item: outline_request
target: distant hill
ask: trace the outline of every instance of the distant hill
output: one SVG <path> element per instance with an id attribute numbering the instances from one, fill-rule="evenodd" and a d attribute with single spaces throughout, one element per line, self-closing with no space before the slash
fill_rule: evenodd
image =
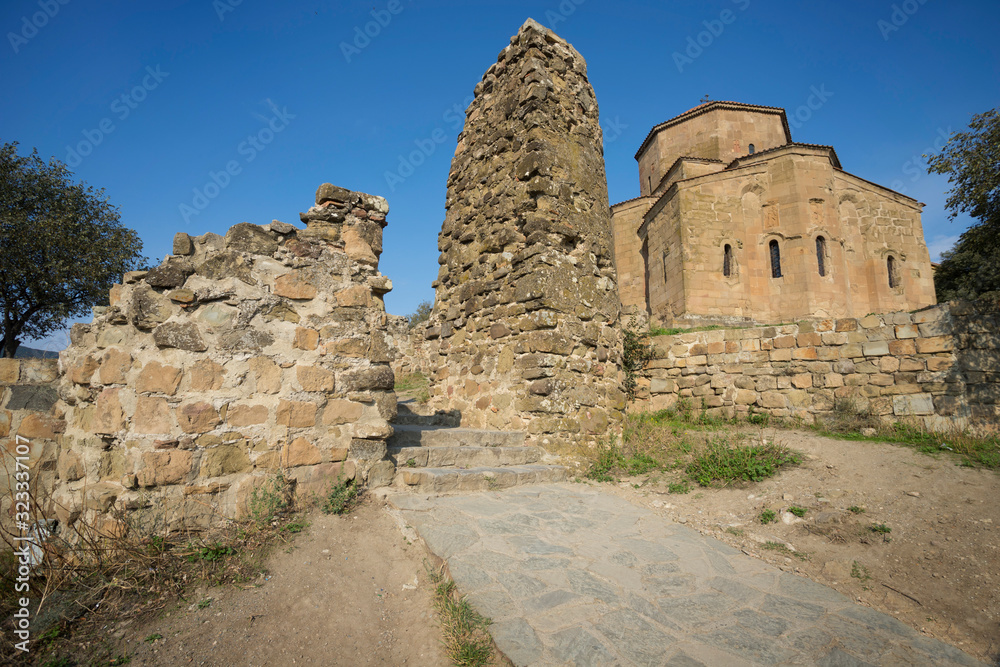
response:
<path id="1" fill-rule="evenodd" d="M 58 358 L 60 352 L 56 351 L 49 351 L 30 348 L 24 345 L 20 345 L 15 352 L 15 358 Z"/>

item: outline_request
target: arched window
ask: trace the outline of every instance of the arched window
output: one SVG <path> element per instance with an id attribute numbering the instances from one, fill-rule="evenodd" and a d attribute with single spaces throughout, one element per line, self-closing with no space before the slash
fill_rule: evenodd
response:
<path id="1" fill-rule="evenodd" d="M 825 266 L 826 244 L 825 238 L 819 235 L 816 239 L 816 250 L 818 266 L 818 271 L 820 276 L 825 276 L 826 274 Z"/>
<path id="2" fill-rule="evenodd" d="M 754 144 L 750 143 L 748 147 L 749 153 L 751 155 L 753 155 L 755 152 L 755 148 Z"/>
<path id="3" fill-rule="evenodd" d="M 733 272 L 733 267 L 732 250 L 731 245 L 727 244 L 724 247 L 723 273 L 725 277 L 731 276 Z"/>
<path id="4" fill-rule="evenodd" d="M 778 278 L 782 277 L 780 259 L 780 250 L 777 240 L 771 240 L 769 245 L 770 251 L 771 268 L 772 278 Z"/>
<path id="5" fill-rule="evenodd" d="M 894 257 L 890 255 L 887 259 L 887 265 L 888 283 L 890 288 L 897 288 L 899 283 L 897 271 L 896 261 Z"/>

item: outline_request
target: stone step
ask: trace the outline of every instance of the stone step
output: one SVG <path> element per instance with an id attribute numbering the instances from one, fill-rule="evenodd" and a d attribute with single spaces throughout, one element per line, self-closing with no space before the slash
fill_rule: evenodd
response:
<path id="1" fill-rule="evenodd" d="M 510 431 L 494 431 L 436 426 L 402 425 L 394 423 L 394 435 L 390 437 L 387 445 L 397 447 L 460 447 L 464 446 L 485 447 L 519 447 L 524 445 L 526 435 L 522 432 Z"/>
<path id="2" fill-rule="evenodd" d="M 479 467 L 468 469 L 446 468 L 397 468 L 396 485 L 415 491 L 430 492 L 497 490 L 527 484 L 565 481 L 567 474 L 567 468 L 556 465 L 522 465 L 507 467 Z"/>
<path id="3" fill-rule="evenodd" d="M 510 447 L 504 446 L 484 447 L 480 446 L 434 447 L 410 446 L 389 446 L 388 455 L 398 468 L 453 467 L 461 467 L 465 468 L 482 467 L 512 466 L 536 463 L 542 459 L 544 451 L 539 447 L 519 446 Z"/>
<path id="4" fill-rule="evenodd" d="M 397 415 L 392 422 L 397 425 L 414 425 L 459 427 L 461 422 L 461 414 L 457 411 L 434 411 L 411 400 L 401 401 L 397 404 Z"/>

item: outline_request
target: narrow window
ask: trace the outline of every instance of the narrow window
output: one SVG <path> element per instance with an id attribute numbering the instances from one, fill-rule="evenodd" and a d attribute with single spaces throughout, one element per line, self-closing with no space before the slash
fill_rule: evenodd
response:
<path id="1" fill-rule="evenodd" d="M 826 276 L 825 263 L 826 245 L 825 238 L 819 235 L 816 239 L 816 250 L 818 266 L 818 271 L 820 276 Z"/>
<path id="2" fill-rule="evenodd" d="M 723 273 L 726 278 L 732 275 L 732 252 L 731 245 L 727 244 L 724 247 Z"/>
<path id="3" fill-rule="evenodd" d="M 780 250 L 777 240 L 771 240 L 769 246 L 770 250 L 771 268 L 772 278 L 778 278 L 782 277 L 780 261 Z"/>
<path id="4" fill-rule="evenodd" d="M 751 155 L 753 155 L 755 152 L 755 148 L 754 144 L 750 143 L 748 147 L 749 153 Z"/>
<path id="5" fill-rule="evenodd" d="M 890 255 L 887 259 L 887 265 L 888 281 L 890 288 L 896 288 L 898 285 L 898 280 L 896 264 L 894 257 Z"/>

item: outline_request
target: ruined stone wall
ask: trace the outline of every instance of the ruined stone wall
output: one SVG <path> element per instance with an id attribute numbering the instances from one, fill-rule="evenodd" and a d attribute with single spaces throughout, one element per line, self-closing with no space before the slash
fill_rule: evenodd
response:
<path id="1" fill-rule="evenodd" d="M 11 498 L 9 493 L 16 485 L 15 473 L 26 469 L 17 465 L 17 456 L 22 455 L 28 457 L 20 463 L 27 468 L 27 477 L 34 495 L 40 495 L 40 491 L 51 489 L 55 476 L 55 464 L 58 438 L 65 428 L 62 412 L 56 406 L 58 399 L 56 388 L 59 362 L 55 359 L 33 359 L 0 359 L 0 463 L 0 516 L 8 518 L 7 512 Z"/>
<path id="2" fill-rule="evenodd" d="M 911 417 L 930 429 L 973 428 L 996 431 L 1000 425 L 1000 294 L 993 293 L 973 302 L 949 302 L 912 313 L 902 312 L 843 319 L 815 320 L 780 326 L 703 331 L 653 338 L 655 357 L 641 377 L 636 410 L 655 410 L 674 407 L 681 398 L 694 410 L 706 408 L 711 415 L 731 416 L 752 410 L 810 421 L 832 409 L 836 398 L 852 398 L 859 409 L 867 409 L 887 422 Z"/>
<path id="3" fill-rule="evenodd" d="M 610 219 L 597 104 L 580 54 L 553 33 L 529 19 L 478 83 L 457 147 L 448 182 L 447 213 L 439 238 L 441 269 L 437 280 L 434 310 L 425 332 L 427 365 L 433 372 L 432 406 L 461 411 L 464 426 L 528 430 L 530 443 L 564 452 L 591 441 L 619 419 L 624 397 L 619 388 L 617 363 L 619 304 L 611 248 Z"/>
<path id="4" fill-rule="evenodd" d="M 66 523 L 82 516 L 99 523 L 113 504 L 144 511 L 169 528 L 204 528 L 224 518 L 244 516 L 252 490 L 280 469 L 300 493 L 322 493 L 332 481 L 357 477 L 374 486 L 389 483 L 393 465 L 383 460 L 396 406 L 383 300 L 392 283 L 377 271 L 388 204 L 383 199 L 323 184 L 317 192 L 316 205 L 300 216 L 306 229 L 276 221 L 268 225 L 237 224 L 225 235 L 175 236 L 174 253 L 150 272 L 133 272 L 111 290 L 109 307 L 95 310 L 94 322 L 73 327 L 71 346 L 62 353 L 60 394 L 65 404 L 66 429 L 59 448 L 53 511 Z"/>

